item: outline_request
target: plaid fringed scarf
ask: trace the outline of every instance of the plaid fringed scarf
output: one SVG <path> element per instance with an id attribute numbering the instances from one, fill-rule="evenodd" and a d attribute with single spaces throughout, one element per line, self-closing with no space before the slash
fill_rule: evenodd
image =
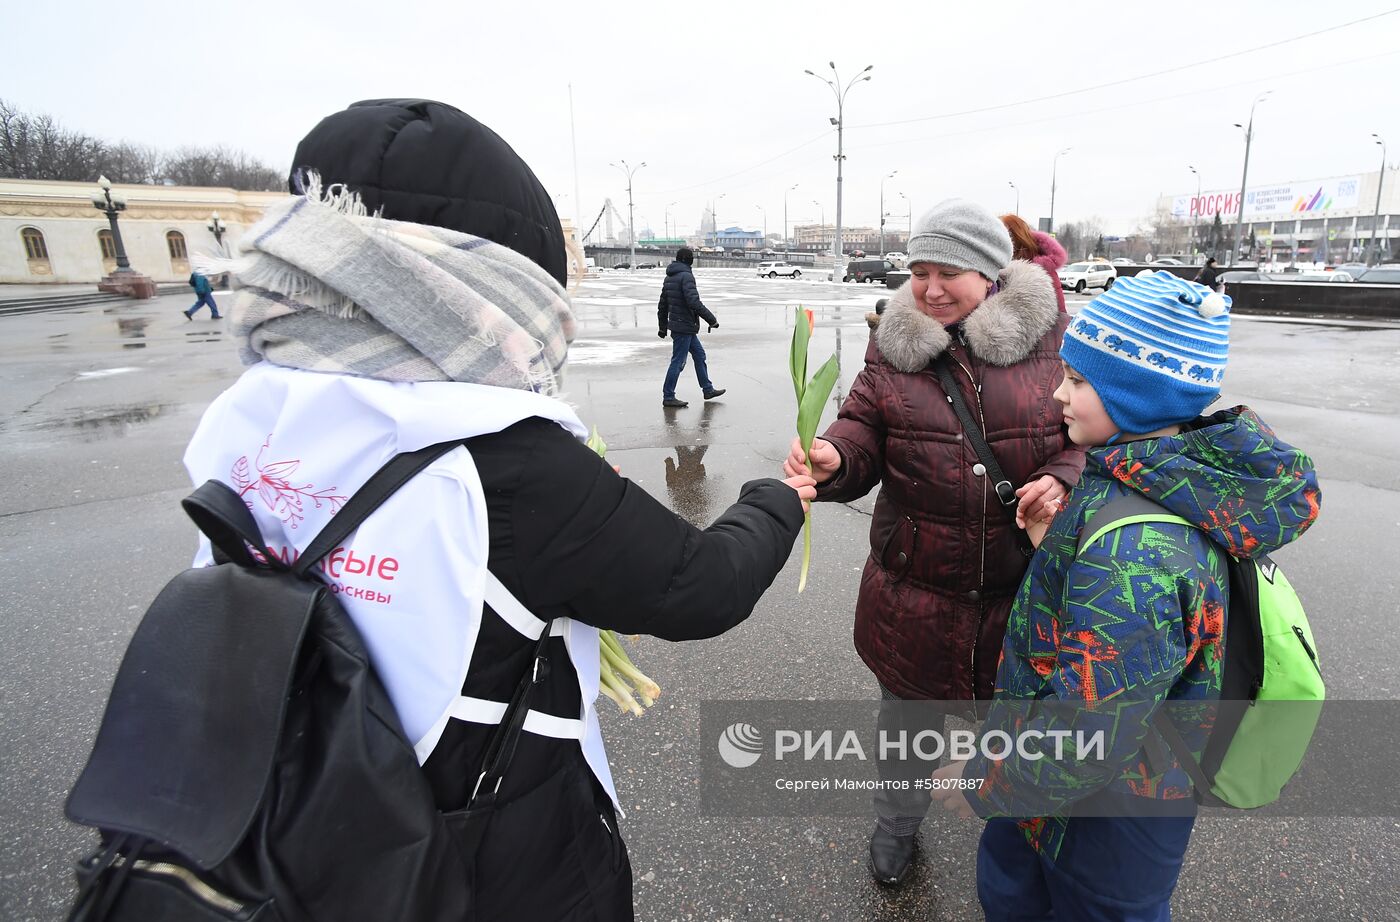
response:
<path id="1" fill-rule="evenodd" d="M 431 226 L 391 221 L 368 215 L 356 196 L 335 185 L 323 193 L 316 179 L 305 194 L 276 205 L 243 237 L 239 256 L 231 260 L 209 259 L 198 261 L 209 274 L 229 272 L 236 292 L 230 317 L 245 365 L 262 361 L 305 370 L 346 373 L 393 381 L 457 381 L 555 394 L 575 325 L 567 294 L 552 276 L 517 252 L 484 239 Z"/>

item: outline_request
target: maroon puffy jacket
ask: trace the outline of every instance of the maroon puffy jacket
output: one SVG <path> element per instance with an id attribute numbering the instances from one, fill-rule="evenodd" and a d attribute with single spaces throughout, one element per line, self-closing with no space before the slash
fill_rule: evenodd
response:
<path id="1" fill-rule="evenodd" d="M 835 421 L 823 435 L 843 457 L 839 473 L 819 489 L 819 500 L 849 502 L 882 483 L 870 530 L 871 552 L 863 573 L 856 610 L 855 639 L 858 652 L 883 685 L 901 697 L 927 699 L 991 698 L 1006 619 L 1028 562 L 1017 548 L 1014 525 L 996 501 L 987 477 L 973 473 L 976 457 L 929 361 L 947 349 L 958 363 L 955 373 L 969 408 L 981 416 L 986 438 L 1006 475 L 1017 486 L 1050 473 L 1072 488 L 1082 473 L 1085 455 L 1068 440 L 1059 405 L 1051 396 L 1063 376 L 1058 351 L 1069 316 L 1060 312 L 1041 267 L 1017 260 L 1000 277 L 1001 288 L 965 318 L 958 338 L 916 308 L 908 282 L 894 295 L 871 338 L 865 363 Z"/>

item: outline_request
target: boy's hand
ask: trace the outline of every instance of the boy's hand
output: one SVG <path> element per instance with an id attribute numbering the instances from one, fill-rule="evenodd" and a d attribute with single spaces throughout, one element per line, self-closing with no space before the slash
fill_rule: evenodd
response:
<path id="1" fill-rule="evenodd" d="M 1067 492 L 1063 484 L 1052 475 L 1047 474 L 1022 486 L 1016 493 L 1020 500 L 1016 515 L 1016 524 L 1024 530 L 1030 522 L 1050 523 L 1063 506 Z"/>
<path id="2" fill-rule="evenodd" d="M 974 819 L 978 817 L 967 799 L 965 789 L 959 786 L 966 764 L 966 760 L 949 762 L 934 772 L 932 778 L 935 783 L 930 792 L 931 799 L 949 812 L 962 819 Z"/>
<path id="3" fill-rule="evenodd" d="M 840 469 L 842 461 L 839 452 L 828 442 L 819 438 L 814 438 L 810 454 L 805 459 L 800 438 L 795 438 L 791 444 L 789 456 L 784 460 L 783 469 L 786 476 L 811 476 L 817 484 L 829 481 Z"/>

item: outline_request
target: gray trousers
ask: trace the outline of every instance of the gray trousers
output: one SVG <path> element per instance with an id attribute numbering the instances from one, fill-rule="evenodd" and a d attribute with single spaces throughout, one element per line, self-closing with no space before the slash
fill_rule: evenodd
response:
<path id="1" fill-rule="evenodd" d="M 931 801 L 928 789 L 913 789 L 914 781 L 929 777 L 938 764 L 911 756 L 907 758 L 877 759 L 878 774 L 882 781 L 900 780 L 910 782 L 910 790 L 876 790 L 873 800 L 878 826 L 894 836 L 914 835 L 929 809 Z M 931 730 L 942 734 L 946 725 L 946 714 L 936 711 L 934 702 L 906 701 L 880 685 L 882 700 L 877 721 L 877 732 L 882 738 L 894 739 L 903 730 L 908 741 L 921 732 Z"/>

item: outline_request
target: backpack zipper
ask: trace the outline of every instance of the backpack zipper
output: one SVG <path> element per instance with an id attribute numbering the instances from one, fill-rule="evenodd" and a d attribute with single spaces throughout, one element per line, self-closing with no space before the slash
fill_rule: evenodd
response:
<path id="1" fill-rule="evenodd" d="M 1303 647 L 1315 669 L 1318 671 L 1319 676 L 1321 676 L 1320 666 L 1318 665 L 1316 654 L 1309 644 L 1301 627 L 1297 625 L 1293 625 L 1291 629 Z"/>
<path id="2" fill-rule="evenodd" d="M 183 885 L 194 897 L 227 914 L 241 914 L 247 911 L 249 904 L 231 897 L 216 890 L 188 869 L 175 864 L 138 859 L 132 866 L 133 871 L 168 878 Z M 113 864 L 118 865 L 125 863 L 125 857 L 119 857 Z"/>

